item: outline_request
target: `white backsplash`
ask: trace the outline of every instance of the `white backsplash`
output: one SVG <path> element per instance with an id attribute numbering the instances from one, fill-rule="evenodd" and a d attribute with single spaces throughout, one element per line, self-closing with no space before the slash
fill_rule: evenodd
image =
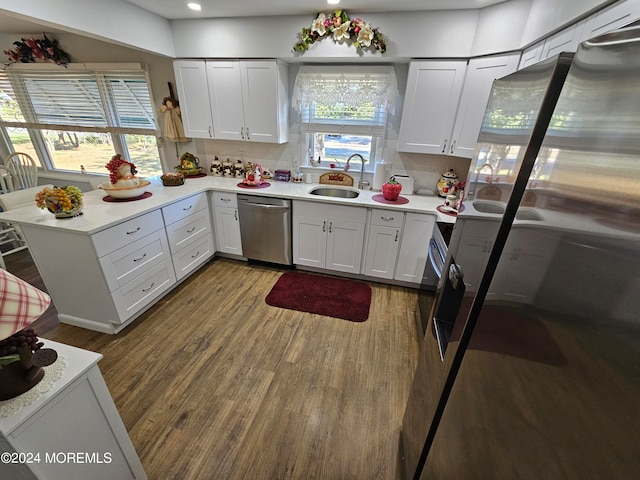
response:
<path id="1" fill-rule="evenodd" d="M 221 162 L 228 158 L 235 162 L 239 159 L 245 162 L 259 163 L 273 172 L 277 169 L 295 170 L 295 160 L 304 168 L 305 156 L 304 150 L 299 142 L 298 135 L 289 133 L 289 142 L 284 144 L 277 144 L 214 140 L 195 139 L 190 143 L 182 146 L 180 154 L 188 151 L 200 158 L 200 164 L 209 174 L 211 163 L 216 155 Z M 386 140 L 383 152 L 383 158 L 385 162 L 391 164 L 391 175 L 396 174 L 408 175 L 413 177 L 415 181 L 415 191 L 422 189 L 437 191 L 436 185 L 442 173 L 452 168 L 457 172 L 461 180 L 465 179 L 471 161 L 465 158 L 441 155 L 428 155 L 397 152 L 397 140 Z M 302 170 L 309 172 L 318 172 L 318 176 L 325 169 L 309 167 Z M 372 183 L 373 173 L 365 173 L 365 179 Z M 359 172 L 351 171 L 350 174 L 355 177 L 359 176 Z"/>

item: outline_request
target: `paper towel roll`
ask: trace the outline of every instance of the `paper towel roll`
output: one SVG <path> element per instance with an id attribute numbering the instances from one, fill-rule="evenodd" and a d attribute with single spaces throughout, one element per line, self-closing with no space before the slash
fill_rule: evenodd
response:
<path id="1" fill-rule="evenodd" d="M 388 168 L 391 164 L 381 163 L 377 163 L 374 168 L 374 174 L 373 181 L 371 189 L 377 191 L 381 191 L 383 183 L 388 179 L 388 172 L 389 172 Z"/>

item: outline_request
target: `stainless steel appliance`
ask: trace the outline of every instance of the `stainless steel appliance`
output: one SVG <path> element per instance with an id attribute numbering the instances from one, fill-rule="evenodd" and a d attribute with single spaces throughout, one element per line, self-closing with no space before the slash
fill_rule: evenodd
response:
<path id="1" fill-rule="evenodd" d="M 526 147 L 538 150 L 531 165 L 526 154 L 500 214 L 475 210 L 472 221 L 494 222 L 487 260 L 480 274 L 465 280 L 466 294 L 445 339 L 436 340 L 437 322 L 431 317 L 403 422 L 403 440 L 408 478 L 468 479 L 503 478 L 535 479 L 634 478 L 639 470 L 640 418 L 636 412 L 640 390 L 640 203 L 640 28 L 623 29 L 582 43 L 574 59 L 550 119 L 539 142 L 534 128 Z M 451 256 L 465 275 L 475 267 L 471 260 L 472 243 L 462 241 Z M 545 116 L 543 102 L 536 124 Z M 499 212 L 500 202 L 486 200 Z M 509 112 L 510 98 L 504 97 L 505 111 Z M 464 202 L 470 209 L 477 196 Z M 465 221 L 458 238 L 464 240 Z"/>
<path id="2" fill-rule="evenodd" d="M 285 265 L 292 265 L 291 212 L 291 201 L 287 199 L 282 199 L 242 194 L 237 194 L 239 219 L 243 255 L 250 259 Z"/>

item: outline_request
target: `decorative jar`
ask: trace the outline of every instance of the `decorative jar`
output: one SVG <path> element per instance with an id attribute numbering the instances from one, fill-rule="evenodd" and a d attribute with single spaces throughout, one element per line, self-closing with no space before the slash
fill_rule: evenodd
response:
<path id="1" fill-rule="evenodd" d="M 455 187 L 459 177 L 453 169 L 449 169 L 447 172 L 443 173 L 440 179 L 437 184 L 438 192 L 439 197 L 445 197 L 448 195 L 452 195 L 456 193 L 456 187 Z"/>
<path id="2" fill-rule="evenodd" d="M 392 177 L 382 185 L 382 192 L 384 200 L 393 201 L 397 201 L 400 193 L 402 189 L 402 185 L 394 178 L 396 177 Z"/>

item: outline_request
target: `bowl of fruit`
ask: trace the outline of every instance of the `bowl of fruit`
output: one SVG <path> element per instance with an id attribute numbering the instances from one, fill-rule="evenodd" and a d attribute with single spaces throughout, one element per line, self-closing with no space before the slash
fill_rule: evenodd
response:
<path id="1" fill-rule="evenodd" d="M 81 215 L 83 206 L 82 193 L 78 187 L 73 186 L 55 187 L 46 187 L 37 193 L 35 198 L 37 206 L 42 209 L 46 208 L 49 212 L 53 213 L 56 218 L 69 218 Z"/>

